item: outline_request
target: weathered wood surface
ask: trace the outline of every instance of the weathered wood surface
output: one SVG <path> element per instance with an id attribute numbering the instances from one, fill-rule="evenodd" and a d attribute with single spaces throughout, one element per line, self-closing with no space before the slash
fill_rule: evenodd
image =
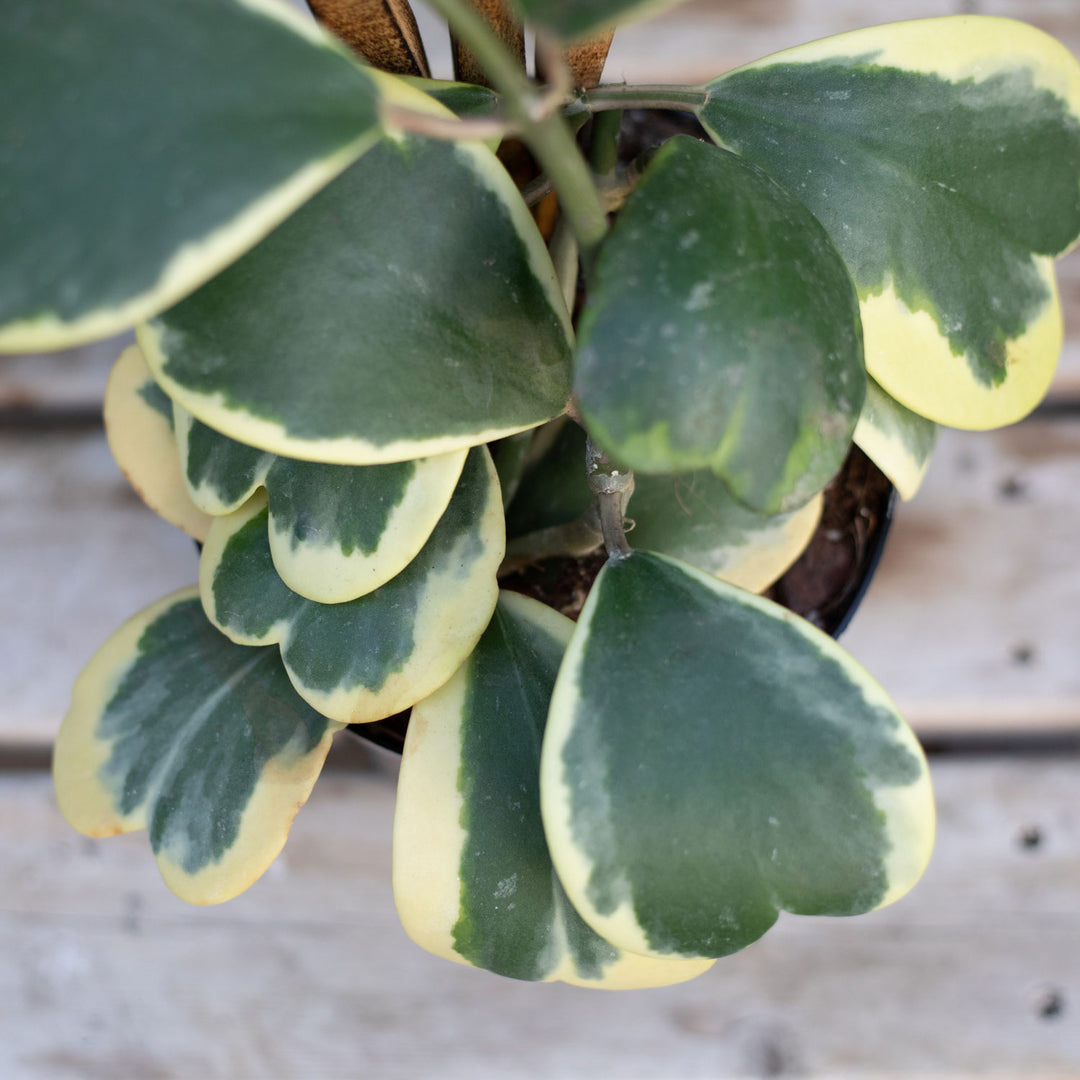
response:
<path id="1" fill-rule="evenodd" d="M 50 743 L 68 703 L 73 678 L 97 647 L 127 618 L 160 596 L 197 580 L 197 553 L 192 540 L 148 511 L 124 480 L 112 460 L 100 429 L 38 429 L 9 427 L 0 431 L 0 613 L 0 746 Z"/>
<path id="2" fill-rule="evenodd" d="M 1074 0 L 827 0 L 695 0 L 669 10 L 657 18 L 619 27 L 604 77 L 607 81 L 654 82 L 703 82 L 724 71 L 785 48 L 863 27 L 902 20 L 965 14 L 1005 16 L 1026 21 L 1061 39 L 1075 54 L 1080 53 L 1080 11 Z"/>
<path id="3" fill-rule="evenodd" d="M 900 504 L 878 573 L 842 642 L 888 689 L 921 734 L 959 729 L 1029 732 L 1063 728 L 1080 734 L 1080 415 L 1033 419 L 992 433 L 943 432 L 923 488 L 911 503 Z"/>
<path id="4" fill-rule="evenodd" d="M 285 852 L 266 877 L 242 897 L 219 908 L 190 908 L 168 894 L 158 877 L 142 834 L 96 842 L 77 837 L 58 817 L 46 777 L 5 775 L 0 783 L 0 856 L 6 885 L 0 893 L 0 1074 L 7 1080 L 374 1077 L 378 1080 L 544 1078 L 718 1078 L 791 1075 L 882 1080 L 898 1076 L 1060 1078 L 1080 1076 L 1080 760 L 934 762 L 940 807 L 940 839 L 931 870 L 915 893 L 891 908 L 852 921 L 785 917 L 762 941 L 683 987 L 626 994 L 516 983 L 433 959 L 408 942 L 396 921 L 389 884 L 393 777 L 326 775 L 299 816 Z"/>
<path id="5" fill-rule="evenodd" d="M 1080 733 L 1080 595 L 1077 539 L 1080 535 L 1080 417 L 1054 416 L 991 433 L 944 432 L 923 490 L 912 503 L 900 505 L 880 569 L 843 643 L 878 678 L 923 734 L 954 730 L 1040 732 L 1049 729 Z M 94 649 L 126 618 L 156 598 L 197 579 L 197 557 L 192 541 L 145 510 L 120 477 L 98 430 L 8 430 L 0 435 L 0 551 L 0 611 L 0 745 L 47 745 L 66 708 L 72 680 Z"/>

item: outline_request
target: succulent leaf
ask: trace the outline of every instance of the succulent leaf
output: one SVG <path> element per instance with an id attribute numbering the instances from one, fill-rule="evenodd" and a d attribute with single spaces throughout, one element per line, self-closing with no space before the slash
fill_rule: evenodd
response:
<path id="1" fill-rule="evenodd" d="M 486 147 L 406 136 L 382 141 L 236 264 L 139 331 L 139 340 L 159 381 L 174 400 L 209 426 L 245 444 L 285 456 L 337 464 L 382 464 L 448 453 L 537 425 L 563 410 L 569 393 L 569 321 L 548 254 L 522 199 L 494 155 Z M 425 109 L 443 111 L 435 102 L 414 91 Z"/>
<path id="2" fill-rule="evenodd" d="M 291 590 L 320 603 L 341 603 L 373 591 L 404 569 L 424 545 L 446 509 L 460 476 L 468 451 L 462 450 L 415 461 L 365 466 L 331 465 L 276 456 L 236 442 L 199 422 L 179 406 L 174 406 L 176 434 L 185 481 L 195 503 L 209 514 L 224 515 L 236 511 L 262 485 L 267 490 L 269 543 L 276 572 Z"/>
<path id="3" fill-rule="evenodd" d="M 616 459 L 640 472 L 677 472 L 710 467 L 748 507 L 768 514 L 796 509 L 824 487 L 844 461 L 865 392 L 857 297 L 843 262 L 822 228 L 805 208 L 759 169 L 722 149 L 678 135 L 662 147 L 627 200 L 599 254 L 580 326 L 575 385 L 581 410 L 595 439 Z"/>
<path id="4" fill-rule="evenodd" d="M 70 824 L 87 835 L 102 837 L 145 828 L 166 885 L 183 899 L 200 904 L 220 903 L 242 892 L 262 874 L 281 850 L 296 812 L 307 799 L 323 765 L 336 725 L 301 701 L 289 683 L 276 649 L 249 649 L 233 644 L 208 623 L 194 586 L 158 601 L 130 620 L 106 642 L 79 676 L 54 749 L 54 775 L 59 806 Z"/>
<path id="5" fill-rule="evenodd" d="M 399 915 L 409 936 L 434 954 L 517 979 L 565 982 L 603 988 L 659 986 L 691 979 L 711 966 L 709 961 L 659 960 L 623 953 L 594 934 L 569 904 L 551 865 L 540 816 L 539 773 L 540 748 L 551 692 L 574 623 L 538 602 L 512 593 L 502 593 L 493 619 L 470 658 L 446 685 L 413 708 L 402 759 L 394 827 L 394 892 Z"/>
<path id="6" fill-rule="evenodd" d="M 1080 66 L 1062 45 L 1035 28 L 1003 18 L 956 16 L 868 28 L 778 53 L 714 80 L 699 116 L 716 140 L 767 170 L 820 219 L 845 259 L 860 295 L 867 369 L 885 391 L 911 410 L 944 425 L 981 430 L 1017 421 L 1040 401 L 1050 382 L 1061 346 L 1061 317 L 1052 261 L 1080 236 Z"/>
<path id="7" fill-rule="evenodd" d="M 0 49 L 0 197 L 0 352 L 48 351 L 108 336 L 174 303 L 237 258 L 369 147 L 379 136 L 377 109 L 383 86 L 333 42 L 279 3 L 257 0 L 236 3 L 207 0 L 147 4 L 136 0 L 98 0 L 94 3 L 39 0 L 6 9 Z"/>
<path id="8" fill-rule="evenodd" d="M 137 345 L 132 345 L 123 351 L 113 367 L 106 387 L 103 415 L 110 450 L 121 471 L 142 500 L 159 515 L 200 541 L 206 538 L 211 519 L 192 499 L 187 490 L 173 431 L 172 403 L 156 383 Z"/>
<path id="9" fill-rule="evenodd" d="M 719 957 L 743 948 L 768 931 L 781 909 L 800 914 L 851 915 L 889 904 L 913 886 L 928 861 L 933 835 L 933 805 L 926 765 L 918 743 L 880 687 L 828 637 L 778 606 L 661 556 L 637 552 L 621 561 L 609 560 L 595 583 L 561 668 L 553 695 L 541 760 L 541 808 L 551 856 L 570 901 L 597 933 L 622 949 L 656 957 Z"/>
<path id="10" fill-rule="evenodd" d="M 914 498 L 926 473 L 937 440 L 938 424 L 912 412 L 885 392 L 872 377 L 868 377 L 867 394 L 853 440 L 892 482 L 903 500 Z"/>
<path id="11" fill-rule="evenodd" d="M 497 600 L 496 573 L 504 551 L 504 527 L 497 478 L 486 448 L 471 450 L 452 499 L 426 544 L 408 566 L 380 588 L 348 602 L 321 605 L 290 590 L 276 573 L 270 553 L 266 497 L 260 492 L 234 514 L 215 519 L 204 547 L 200 569 L 201 597 L 210 620 L 232 640 L 245 645 L 279 644 L 287 671 L 301 697 L 328 717 L 347 724 L 380 720 L 410 706 L 445 683 L 473 649 L 488 622 Z"/>

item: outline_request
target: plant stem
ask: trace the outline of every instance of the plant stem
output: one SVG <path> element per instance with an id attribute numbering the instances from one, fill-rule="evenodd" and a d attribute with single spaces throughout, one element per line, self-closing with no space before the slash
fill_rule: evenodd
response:
<path id="1" fill-rule="evenodd" d="M 540 529 L 511 540 L 507 545 L 504 559 L 498 571 L 500 577 L 551 557 L 562 556 L 579 557 L 588 555 L 604 544 L 604 538 L 595 507 L 590 507 L 589 511 L 578 519 L 567 524 Z"/>
<path id="2" fill-rule="evenodd" d="M 593 118 L 592 139 L 590 149 L 590 160 L 594 173 L 601 177 L 608 177 L 614 173 L 618 163 L 618 138 L 622 121 L 622 110 L 613 110 L 599 113 Z"/>
<path id="3" fill-rule="evenodd" d="M 702 86 L 668 85 L 645 86 L 623 85 L 606 85 L 580 94 L 570 109 L 571 114 L 579 107 L 595 113 L 609 110 L 638 109 L 656 109 L 694 112 L 705 104 L 708 90 Z"/>
<path id="4" fill-rule="evenodd" d="M 632 494 L 634 483 L 633 471 L 618 469 L 602 449 L 596 446 L 589 436 L 586 446 L 586 470 L 589 486 L 595 495 L 605 547 L 610 558 L 621 560 L 632 555 L 632 550 L 626 538 L 623 524 L 626 504 Z"/>
<path id="5" fill-rule="evenodd" d="M 546 173 L 559 196 L 559 201 L 584 252 L 600 244 L 607 231 L 606 214 L 587 166 L 563 117 L 556 112 L 537 117 L 534 106 L 539 96 L 533 86 L 520 70 L 516 60 L 467 0 L 432 0 L 432 4 L 447 20 L 458 37 L 470 50 L 488 75 L 495 90 L 502 96 L 508 117 L 517 125 L 523 138 Z"/>

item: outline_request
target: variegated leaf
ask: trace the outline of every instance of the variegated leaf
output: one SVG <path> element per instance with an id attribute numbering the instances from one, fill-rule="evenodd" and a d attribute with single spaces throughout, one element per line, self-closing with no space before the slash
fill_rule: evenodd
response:
<path id="1" fill-rule="evenodd" d="M 211 427 L 245 444 L 290 457 L 340 464 L 380 464 L 450 452 L 539 424 L 564 409 L 569 391 L 569 321 L 550 260 L 524 202 L 496 158 L 485 146 L 403 137 L 380 143 L 234 266 L 139 331 L 139 339 L 158 380 L 174 400 Z M 414 107 L 450 114 L 430 98 L 405 86 Z"/>
<path id="2" fill-rule="evenodd" d="M 269 549 L 266 498 L 260 493 L 236 513 L 214 520 L 203 551 L 200 576 L 202 600 L 210 619 L 235 642 L 249 645 L 278 643 L 290 678 L 302 697 L 326 716 L 341 722 L 360 723 L 382 719 L 410 706 L 445 683 L 474 647 L 489 620 L 497 599 L 496 573 L 504 551 L 504 531 L 500 495 L 493 465 L 485 447 L 470 451 L 454 496 L 424 548 L 402 572 L 373 592 L 341 604 L 319 604 L 290 591 L 275 571 Z"/>
<path id="3" fill-rule="evenodd" d="M 599 254 L 580 324 L 575 387 L 590 433 L 614 458 L 641 472 L 659 473 L 711 468 L 742 503 L 765 514 L 791 510 L 805 503 L 831 479 L 846 456 L 865 390 L 857 295 L 842 261 L 823 229 L 804 207 L 759 169 L 716 146 L 678 135 L 662 147 L 627 200 Z"/>
<path id="4" fill-rule="evenodd" d="M 799 509 L 784 514 L 764 515 L 745 508 L 729 494 L 722 482 L 707 469 L 670 476 L 638 475 L 627 512 L 634 525 L 628 536 L 632 546 L 680 559 L 728 583 L 753 592 L 763 592 L 795 562 L 809 543 L 821 518 L 823 499 L 820 493 Z"/>
<path id="5" fill-rule="evenodd" d="M 460 118 L 489 118 L 496 115 L 500 102 L 498 95 L 489 88 L 455 81 L 409 78 L 404 80 L 410 85 L 430 96 Z"/>
<path id="6" fill-rule="evenodd" d="M 210 517 L 193 502 L 187 490 L 173 433 L 172 402 L 156 384 L 137 344 L 123 351 L 114 366 L 107 384 L 104 403 L 104 423 L 110 450 L 121 471 L 145 503 L 162 517 L 200 541 L 205 538 L 210 524 Z"/>
<path id="7" fill-rule="evenodd" d="M 181 3 L 146 3 L 139 0 L 38 0 L 6 6 L 0 45 L 0 248 L 0 352 L 53 350 L 111 334 L 174 303 L 247 250 L 371 145 L 378 135 L 378 99 L 393 86 L 359 67 L 343 49 L 281 4 L 265 0 L 185 0 Z"/>
<path id="8" fill-rule="evenodd" d="M 659 960 L 622 953 L 591 931 L 569 904 L 551 865 L 540 816 L 539 775 L 540 748 L 552 686 L 574 623 L 538 602 L 512 593 L 503 593 L 491 623 L 470 658 L 446 685 L 413 708 L 402 758 L 394 826 L 394 892 L 398 913 L 409 936 L 436 955 L 518 979 L 566 982 L 604 988 L 659 986 L 690 979 L 710 967 L 709 961 Z"/>
<path id="9" fill-rule="evenodd" d="M 1080 66 L 1062 45 L 1030 26 L 1005 19 L 959 15 L 869 28 L 788 50 L 722 76 L 710 84 L 700 118 L 717 140 L 762 166 L 815 213 L 844 257 L 861 297 L 867 369 L 887 392 L 915 412 L 948 426 L 980 429 L 1013 422 L 1031 410 L 1047 390 L 1060 350 L 1062 329 L 1052 258 L 1073 244 L 1080 233 Z"/>
<path id="10" fill-rule="evenodd" d="M 306 801 L 322 767 L 336 725 L 301 701 L 288 682 L 276 648 L 250 649 L 233 644 L 208 623 L 194 587 L 169 596 L 136 615 L 106 642 L 79 676 L 55 746 L 54 774 L 59 805 L 70 824 L 87 835 L 103 837 L 145 828 L 165 883 L 181 898 L 199 904 L 218 903 L 237 895 L 258 879 L 281 850 L 297 810 Z"/>
<path id="11" fill-rule="evenodd" d="M 893 483 L 902 499 L 908 500 L 914 497 L 926 473 L 937 438 L 938 426 L 932 421 L 910 411 L 884 391 L 872 377 L 868 377 L 867 392 L 862 412 L 853 437 L 854 441 Z"/>
<path id="12" fill-rule="evenodd" d="M 180 406 L 173 407 L 183 475 L 195 503 L 209 514 L 222 515 L 236 511 L 261 485 L 267 489 L 269 543 L 275 569 L 289 589 L 319 603 L 341 603 L 373 591 L 404 569 L 425 544 L 450 501 L 468 452 L 463 450 L 414 461 L 368 466 L 330 465 L 281 457 L 243 445 L 195 420 Z"/>
<path id="13" fill-rule="evenodd" d="M 776 605 L 657 555 L 639 552 L 605 565 L 591 592 L 556 682 L 542 754 L 540 802 L 551 856 L 571 902 L 597 932 L 620 948 L 650 956 L 719 957 L 759 939 L 783 910 L 801 914 L 850 915 L 872 910 L 897 899 L 917 881 L 931 853 L 934 813 L 926 765 L 917 742 L 881 688 L 828 637 Z"/>

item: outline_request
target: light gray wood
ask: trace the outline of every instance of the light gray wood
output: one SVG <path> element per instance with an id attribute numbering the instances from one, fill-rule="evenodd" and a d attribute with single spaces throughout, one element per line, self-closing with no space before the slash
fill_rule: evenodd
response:
<path id="1" fill-rule="evenodd" d="M 1025 733 L 1052 730 L 1080 733 L 1080 580 L 1077 570 L 1077 539 L 1080 535 L 1080 418 L 1037 419 L 993 433 L 943 432 L 924 487 L 913 502 L 900 505 L 878 574 L 842 643 L 880 680 L 922 735 L 968 731 Z M 193 542 L 143 508 L 115 469 L 100 433 L 41 431 L 0 436 L 0 499 L 9 510 L 0 517 L 0 608 L 7 616 L 0 624 L 0 747 L 50 744 L 67 705 L 71 684 L 82 665 L 119 623 L 153 600 L 196 579 L 197 559 Z"/>
<path id="2" fill-rule="evenodd" d="M 96 842 L 79 838 L 59 818 L 45 777 L 8 775 L 0 781 L 0 857 L 6 885 L 0 896 L 0 1074 L 9 1080 L 243 1077 L 505 1080 L 509 1078 L 719 1078 L 792 1075 L 844 1078 L 1012 1076 L 1026 1080 L 1080 1075 L 1080 802 L 1080 762 L 1068 761 L 933 763 L 940 809 L 940 840 L 930 871 L 913 894 L 884 911 L 852 920 L 783 918 L 763 940 L 689 984 L 659 991 L 611 993 L 516 983 L 431 958 L 408 941 L 396 921 L 389 890 L 392 776 L 325 775 L 296 823 L 285 853 L 261 882 L 235 901 L 212 910 L 187 907 L 164 890 L 141 834 Z M 1021 833 L 1039 828 L 1040 846 L 1023 848 Z M 1040 1016 L 1056 1000 L 1065 1010 L 1058 1016 Z"/>
<path id="3" fill-rule="evenodd" d="M 0 745 L 49 744 L 68 705 L 73 679 L 98 646 L 131 615 L 157 598 L 197 579 L 197 553 L 192 540 L 151 513 L 132 491 L 113 462 L 101 430 L 10 430 L 0 435 L 0 601 Z"/>
<path id="4" fill-rule="evenodd" d="M 878 573 L 842 642 L 879 680 L 919 731 L 926 733 L 958 729 L 1024 732 L 1064 728 L 1080 733 L 1080 578 L 1077 559 L 1080 530 L 1080 418 L 1033 419 L 992 433 L 943 431 L 923 487 L 912 503 L 900 504 Z"/>
<path id="5" fill-rule="evenodd" d="M 100 410 L 109 373 L 121 350 L 134 339 L 130 332 L 107 340 L 59 352 L 20 356 L 0 356 L 0 410 Z"/>
<path id="6" fill-rule="evenodd" d="M 700 0 L 681 4 L 653 18 L 619 26 L 606 68 L 605 81 L 698 83 L 707 81 L 720 73 L 769 54 L 807 42 L 865 27 L 907 19 L 937 17 L 965 13 L 965 0 L 832 0 L 826 4 L 816 0 Z M 1014 16 L 1023 4 L 1015 0 L 1010 4 Z"/>

